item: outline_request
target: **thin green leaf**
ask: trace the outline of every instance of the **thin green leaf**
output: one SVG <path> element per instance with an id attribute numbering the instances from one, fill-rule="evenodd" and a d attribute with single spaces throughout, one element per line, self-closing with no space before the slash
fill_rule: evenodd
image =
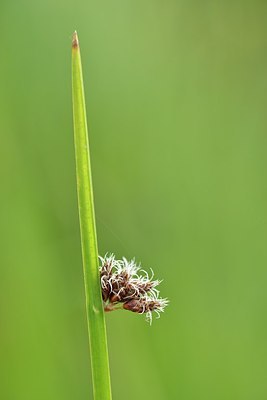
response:
<path id="1" fill-rule="evenodd" d="M 109 366 L 105 321 L 101 293 L 99 273 L 98 251 L 95 218 L 89 148 L 86 113 L 81 62 L 80 49 L 76 31 L 73 35 L 72 48 L 72 82 L 73 104 L 74 132 L 78 199 L 83 265 L 89 338 L 91 359 L 94 400 L 111 400 L 111 392 Z"/>

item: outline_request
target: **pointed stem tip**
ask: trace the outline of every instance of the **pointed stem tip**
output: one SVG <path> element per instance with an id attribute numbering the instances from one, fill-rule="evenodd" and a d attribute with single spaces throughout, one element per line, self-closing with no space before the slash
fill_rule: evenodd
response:
<path id="1" fill-rule="evenodd" d="M 74 49 L 79 47 L 79 43 L 78 38 L 77 31 L 74 31 L 72 38 L 72 48 Z"/>

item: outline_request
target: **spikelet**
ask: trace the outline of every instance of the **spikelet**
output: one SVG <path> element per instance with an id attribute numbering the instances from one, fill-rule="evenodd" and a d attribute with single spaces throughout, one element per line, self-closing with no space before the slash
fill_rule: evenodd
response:
<path id="1" fill-rule="evenodd" d="M 146 314 L 147 321 L 151 324 L 152 322 L 152 312 L 156 313 L 158 318 L 170 301 L 159 297 L 159 292 L 157 288 L 161 281 L 157 280 L 153 280 L 154 275 L 151 269 L 152 274 L 150 278 L 148 273 L 142 269 L 140 265 L 136 265 L 135 260 L 128 261 L 125 257 L 120 260 L 116 260 L 114 254 L 107 254 L 103 257 L 99 257 L 101 262 L 100 271 L 100 276 L 103 302 L 105 311 L 112 311 L 121 308 L 140 314 Z"/>

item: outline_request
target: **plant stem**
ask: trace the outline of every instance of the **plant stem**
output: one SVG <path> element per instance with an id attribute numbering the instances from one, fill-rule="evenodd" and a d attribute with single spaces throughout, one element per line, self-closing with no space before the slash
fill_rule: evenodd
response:
<path id="1" fill-rule="evenodd" d="M 82 252 L 86 300 L 86 304 L 91 360 L 94 400 L 111 400 L 111 391 L 109 365 L 104 312 L 103 308 L 100 284 L 97 241 L 92 184 L 86 112 L 83 83 L 81 60 L 80 51 L 77 33 L 74 31 L 72 43 L 72 89 L 73 103 L 74 135 L 76 162 L 76 168 L 78 199 Z"/>

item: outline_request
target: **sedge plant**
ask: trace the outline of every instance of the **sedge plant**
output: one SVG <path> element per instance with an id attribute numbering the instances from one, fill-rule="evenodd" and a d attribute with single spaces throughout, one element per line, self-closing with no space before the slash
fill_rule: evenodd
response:
<path id="1" fill-rule="evenodd" d="M 129 261 L 125 258 L 117 260 L 113 254 L 107 254 L 103 257 L 99 257 L 98 252 L 91 167 L 84 91 L 80 49 L 77 33 L 75 30 L 72 41 L 72 86 L 73 108 L 74 134 L 78 203 L 83 266 L 85 288 L 87 320 L 88 326 L 94 400 L 112 400 L 111 390 L 109 364 L 106 331 L 104 312 L 114 311 L 120 308 L 141 314 L 146 314 L 147 319 L 151 324 L 152 318 L 152 312 L 155 311 L 159 316 L 167 304 L 169 300 L 160 298 L 158 288 L 160 280 L 153 280 L 153 270 L 151 277 L 133 260 Z"/>

